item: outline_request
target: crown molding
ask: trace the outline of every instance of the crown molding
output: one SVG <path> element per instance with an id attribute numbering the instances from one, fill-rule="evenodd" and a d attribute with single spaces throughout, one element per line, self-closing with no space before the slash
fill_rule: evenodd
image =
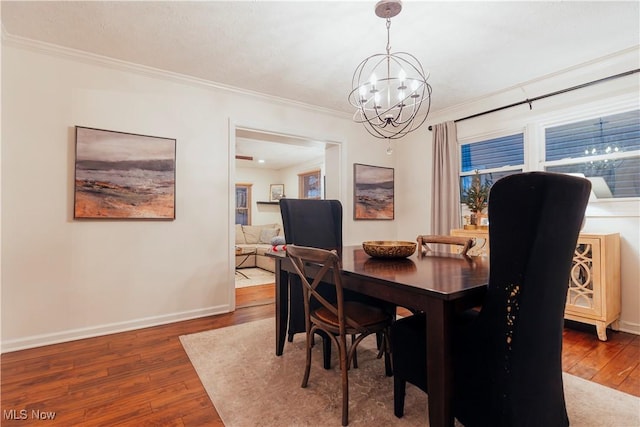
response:
<path id="1" fill-rule="evenodd" d="M 286 106 L 293 107 L 342 118 L 349 118 L 350 114 L 347 113 L 297 101 L 245 89 L 208 80 L 143 65 L 117 59 L 80 50 L 18 36 L 7 33 L 3 25 L 2 30 L 2 41 L 4 45 L 32 51 L 64 59 L 69 59 L 87 64 L 100 66 L 120 71 L 130 72 L 149 77 L 158 78 L 189 85 L 241 95 Z"/>

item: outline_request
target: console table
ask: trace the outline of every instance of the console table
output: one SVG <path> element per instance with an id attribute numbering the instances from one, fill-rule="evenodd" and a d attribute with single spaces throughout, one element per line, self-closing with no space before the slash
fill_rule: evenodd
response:
<path id="1" fill-rule="evenodd" d="M 620 282 L 620 238 L 618 233 L 605 234 L 601 233 L 580 233 L 572 264 L 565 313 L 565 318 L 574 321 L 595 325 L 599 340 L 607 341 L 606 329 L 610 324 L 613 329 L 617 329 L 620 312 L 621 301 Z M 472 255 L 489 255 L 489 239 L 488 230 L 453 229 L 450 235 L 457 236 L 470 237 L 476 239 L 476 244 L 468 253 Z"/>

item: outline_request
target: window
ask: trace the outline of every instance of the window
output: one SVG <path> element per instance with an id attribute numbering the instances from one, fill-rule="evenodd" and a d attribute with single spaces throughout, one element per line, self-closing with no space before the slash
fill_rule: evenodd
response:
<path id="1" fill-rule="evenodd" d="M 591 181 L 593 194 L 599 199 L 608 198 L 640 197 L 640 109 L 628 112 L 551 127 L 545 128 L 545 157 L 544 166 L 547 171 L 576 174 L 585 177 Z"/>
<path id="2" fill-rule="evenodd" d="M 235 223 L 243 225 L 251 225 L 251 184 L 236 184 L 235 189 L 236 196 L 236 200 Z"/>
<path id="3" fill-rule="evenodd" d="M 321 199 L 321 170 L 315 170 L 307 173 L 299 174 L 299 199 Z"/>
<path id="4" fill-rule="evenodd" d="M 523 133 L 515 134 L 476 142 L 461 144 L 461 169 L 460 176 L 461 198 L 464 193 L 470 186 L 476 170 L 480 173 L 481 183 L 488 182 L 492 183 L 505 176 L 522 171 L 524 167 L 524 138 Z"/>

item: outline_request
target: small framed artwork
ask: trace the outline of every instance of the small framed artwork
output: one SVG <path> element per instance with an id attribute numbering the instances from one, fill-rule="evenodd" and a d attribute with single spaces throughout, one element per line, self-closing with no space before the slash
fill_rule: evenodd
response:
<path id="1" fill-rule="evenodd" d="M 354 220 L 394 220 L 394 169 L 390 168 L 360 164 L 354 164 Z"/>
<path id="2" fill-rule="evenodd" d="M 284 197 L 284 184 L 271 184 L 270 187 L 270 199 L 268 199 L 272 202 L 277 202 Z"/>
<path id="3" fill-rule="evenodd" d="M 74 200 L 74 218 L 109 219 L 175 219 L 175 181 L 176 139 L 141 135 L 76 126 L 76 146 Z"/>

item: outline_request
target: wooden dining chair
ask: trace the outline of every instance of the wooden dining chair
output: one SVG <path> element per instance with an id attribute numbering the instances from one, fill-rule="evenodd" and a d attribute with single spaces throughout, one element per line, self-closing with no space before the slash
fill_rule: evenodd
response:
<path id="1" fill-rule="evenodd" d="M 467 257 L 467 252 L 472 248 L 475 243 L 475 239 L 471 238 L 446 235 L 418 235 L 416 240 L 418 244 L 418 258 L 419 258 L 434 250 L 427 244 L 443 244 L 460 246 L 460 254 Z"/>
<path id="2" fill-rule="evenodd" d="M 292 262 L 293 266 L 303 285 L 306 338 L 306 363 L 302 387 L 307 387 L 310 374 L 313 339 L 313 334 L 317 331 L 323 331 L 332 339 L 338 350 L 342 383 L 342 426 L 348 425 L 349 388 L 348 383 L 348 370 L 355 360 L 356 348 L 367 335 L 381 333 L 384 339 L 381 352 L 384 356 L 386 375 L 391 376 L 391 365 L 389 351 L 389 328 L 393 321 L 393 316 L 380 307 L 359 302 L 345 300 L 341 279 L 341 268 L 340 259 L 336 251 L 330 251 L 317 248 L 288 245 L 287 253 Z M 335 294 L 331 301 L 316 290 L 327 275 L 331 275 L 331 280 Z M 317 301 L 320 307 L 311 309 L 311 301 Z M 352 337 L 351 343 L 347 339 L 348 335 Z"/>
<path id="3" fill-rule="evenodd" d="M 486 297 L 479 313 L 462 312 L 457 315 L 454 323 L 448 326 L 453 332 L 453 413 L 465 427 L 484 426 L 565 426 L 569 424 L 564 399 L 561 360 L 564 311 L 573 255 L 592 185 L 585 179 L 556 173 L 532 172 L 511 175 L 496 181 L 491 190 L 489 204 L 490 275 Z M 426 352 L 426 321 L 423 313 L 398 320 L 392 327 L 391 338 L 394 372 L 394 414 L 399 417 L 403 416 L 405 385 L 408 380 L 428 393 L 428 381 L 425 364 Z"/>

